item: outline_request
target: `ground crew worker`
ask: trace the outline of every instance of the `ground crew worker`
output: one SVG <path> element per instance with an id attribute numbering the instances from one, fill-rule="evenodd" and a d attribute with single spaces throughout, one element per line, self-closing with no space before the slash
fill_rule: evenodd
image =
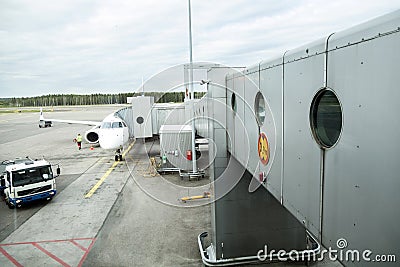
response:
<path id="1" fill-rule="evenodd" d="M 82 137 L 79 133 L 76 139 L 76 140 L 79 150 L 81 150 Z"/>

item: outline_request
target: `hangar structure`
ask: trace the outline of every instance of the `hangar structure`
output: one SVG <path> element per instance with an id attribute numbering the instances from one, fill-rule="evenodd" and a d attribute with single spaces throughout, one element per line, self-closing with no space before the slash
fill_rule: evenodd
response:
<path id="1" fill-rule="evenodd" d="M 400 131 L 399 119 L 400 79 L 400 10 L 358 26 L 332 34 L 305 46 L 285 52 L 276 59 L 264 61 L 243 70 L 217 67 L 208 69 L 207 85 L 208 92 L 205 98 L 196 105 L 206 105 L 205 112 L 199 107 L 200 117 L 208 117 L 208 123 L 197 124 L 198 132 L 206 132 L 216 145 L 216 151 L 211 163 L 212 169 L 211 176 L 213 187 L 212 232 L 199 234 L 198 241 L 203 261 L 208 266 L 224 266 L 259 261 L 257 253 L 267 245 L 269 249 L 290 251 L 295 250 L 301 253 L 318 253 L 323 249 L 320 245 L 328 248 L 359 251 L 361 260 L 350 261 L 344 258 L 337 258 L 346 266 L 369 266 L 375 264 L 373 260 L 362 259 L 360 254 L 367 249 L 374 254 L 392 254 L 400 259 L 399 248 L 400 232 L 397 226 L 400 218 L 400 195 L 397 191 L 400 187 L 400 166 L 397 155 L 400 148 L 397 141 Z M 267 259 L 277 260 L 277 255 L 267 254 Z M 339 240 L 347 241 L 345 247 L 339 247 Z"/>

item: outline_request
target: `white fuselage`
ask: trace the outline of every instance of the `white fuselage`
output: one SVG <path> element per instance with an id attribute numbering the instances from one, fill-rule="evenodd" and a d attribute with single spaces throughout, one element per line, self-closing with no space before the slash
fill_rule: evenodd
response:
<path id="1" fill-rule="evenodd" d="M 123 147 L 128 141 L 129 137 L 129 133 L 128 128 L 125 122 L 121 119 L 117 117 L 113 114 L 108 115 L 102 122 L 100 128 L 98 129 L 99 141 L 100 146 L 104 149 L 118 149 Z"/>

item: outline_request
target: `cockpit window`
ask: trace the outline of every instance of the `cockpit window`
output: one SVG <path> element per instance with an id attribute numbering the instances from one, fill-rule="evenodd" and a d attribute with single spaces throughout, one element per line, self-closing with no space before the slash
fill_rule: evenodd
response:
<path id="1" fill-rule="evenodd" d="M 123 123 L 120 121 L 116 121 L 118 122 L 104 122 L 101 124 L 101 128 L 105 129 L 114 128 L 123 128 Z"/>
<path id="2" fill-rule="evenodd" d="M 122 127 L 122 122 L 113 122 L 112 124 L 112 128 L 122 128 L 123 126 Z"/>
<path id="3" fill-rule="evenodd" d="M 104 122 L 101 124 L 101 128 L 111 128 L 111 122 Z"/>

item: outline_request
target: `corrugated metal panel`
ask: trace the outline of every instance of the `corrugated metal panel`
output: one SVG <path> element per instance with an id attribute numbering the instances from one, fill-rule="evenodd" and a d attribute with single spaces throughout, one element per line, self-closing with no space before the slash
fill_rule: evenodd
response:
<path id="1" fill-rule="evenodd" d="M 255 100 L 256 96 L 259 91 L 258 76 L 258 66 L 254 68 L 247 71 L 251 74 L 245 76 L 244 93 L 244 115 L 243 119 L 244 125 L 244 130 L 245 134 L 244 138 L 248 139 L 247 144 L 247 148 L 249 151 L 248 157 L 249 155 L 248 163 L 247 167 L 248 171 L 254 174 L 259 172 L 258 144 L 259 128 L 255 114 L 254 108 Z"/>
<path id="2" fill-rule="evenodd" d="M 180 125 L 185 124 L 185 110 L 183 105 L 177 105 L 179 106 L 161 107 L 156 107 L 158 106 L 153 107 L 152 113 L 153 119 L 153 134 L 159 134 L 159 130 L 162 125 Z"/>
<path id="3" fill-rule="evenodd" d="M 252 178 L 252 174 L 244 170 L 243 166 L 231 156 L 229 164 L 229 169 L 226 170 L 215 184 L 215 192 L 217 199 L 213 204 L 215 215 L 214 233 L 215 237 L 213 243 L 217 259 L 225 259 L 256 255 L 258 251 L 267 245 L 269 251 L 273 250 L 277 251 L 281 249 L 288 251 L 294 250 L 301 251 L 305 249 L 306 232 L 304 226 L 293 216 L 268 192 L 261 188 L 252 193 L 248 193 L 248 185 Z M 231 181 L 238 173 L 242 173 L 241 178 L 233 189 L 227 192 L 226 186 L 218 181 L 225 180 Z"/>
<path id="4" fill-rule="evenodd" d="M 208 113 L 207 98 L 206 94 L 203 98 L 202 97 L 198 103 L 197 101 L 195 108 L 197 111 L 195 124 L 196 130 L 197 135 L 204 137 L 208 137 Z"/>
<path id="5" fill-rule="evenodd" d="M 319 232 L 320 177 L 320 150 L 313 138 L 310 129 L 309 119 L 310 105 L 315 93 L 323 86 L 324 78 L 324 54 L 304 58 L 284 65 L 284 147 L 284 169 L 283 192 L 283 203 L 300 221 L 304 220 L 307 227 L 314 235 L 318 236 Z M 300 58 L 304 54 L 304 50 L 296 50 L 296 52 L 288 53 L 287 58 Z M 309 49 L 320 51 L 324 49 L 326 43 L 322 42 L 316 45 L 319 47 Z"/>
<path id="6" fill-rule="evenodd" d="M 332 36 L 328 47 L 334 49 L 329 54 L 328 77 L 328 86 L 335 91 L 342 105 L 343 119 L 343 130 L 339 141 L 336 146 L 326 152 L 323 240 L 327 246 L 336 246 L 336 241 L 340 238 L 345 238 L 349 246 L 345 249 L 371 250 L 375 254 L 397 254 L 398 259 L 400 256 L 398 248 L 400 236 L 398 228 L 400 195 L 397 191 L 400 187 L 399 143 L 400 121 L 398 117 L 400 113 L 400 92 L 399 88 L 400 80 L 399 72 L 400 66 L 400 33 L 397 27 L 400 26 L 400 11 L 347 32 L 348 36 L 341 34 Z M 355 45 L 351 44 L 338 49 L 334 48 L 362 39 L 366 40 Z M 376 262 L 357 263 L 362 266 L 376 266 Z M 381 33 L 381 37 L 367 40 L 368 36 Z M 384 31 L 391 32 L 394 30 L 398 32 L 386 35 Z M 348 261 L 349 265 L 357 264 Z"/>
<path id="7" fill-rule="evenodd" d="M 282 77 L 283 73 L 282 60 L 281 58 L 277 60 L 270 62 L 264 65 L 260 65 L 260 89 L 265 97 L 268 104 L 271 110 L 275 124 L 275 131 L 276 145 L 275 156 L 270 159 L 272 163 L 267 179 L 267 189 L 273 194 L 275 198 L 281 201 L 282 191 L 281 193 L 283 178 L 283 144 L 283 90 Z M 261 171 L 266 171 L 262 165 Z"/>
<path id="8" fill-rule="evenodd" d="M 235 125 L 234 127 L 236 113 L 235 109 L 232 105 L 232 99 L 234 94 L 235 101 L 237 106 L 237 100 L 236 93 L 234 89 L 234 79 L 232 78 L 228 78 L 228 76 L 226 82 L 227 92 L 227 108 L 226 106 L 227 112 L 227 126 L 226 124 L 228 138 L 227 136 L 227 150 L 231 152 L 230 153 L 234 154 L 235 132 Z"/>
<path id="9" fill-rule="evenodd" d="M 379 38 L 381 36 L 393 31 L 398 31 L 400 26 L 399 23 L 400 9 L 398 11 L 382 16 L 370 21 L 351 28 L 334 34 L 329 42 L 329 50 L 354 45 L 358 43 L 363 42 L 369 39 Z"/>
<path id="10" fill-rule="evenodd" d="M 132 105 L 134 113 L 134 118 L 133 120 L 135 136 L 137 138 L 141 138 L 152 137 L 153 133 L 152 120 L 152 116 L 151 112 L 154 99 L 153 97 L 140 96 L 132 98 Z"/>
<path id="11" fill-rule="evenodd" d="M 236 95 L 237 109 L 236 114 L 234 118 L 235 136 L 235 143 L 234 155 L 237 160 L 241 162 L 243 166 L 247 166 L 248 158 L 245 158 L 243 152 L 245 151 L 249 152 L 248 145 L 248 138 L 246 138 L 246 134 L 244 126 L 244 122 L 245 118 L 244 116 L 245 102 L 244 93 L 245 77 L 244 75 L 238 76 L 234 81 L 234 88 Z"/>

